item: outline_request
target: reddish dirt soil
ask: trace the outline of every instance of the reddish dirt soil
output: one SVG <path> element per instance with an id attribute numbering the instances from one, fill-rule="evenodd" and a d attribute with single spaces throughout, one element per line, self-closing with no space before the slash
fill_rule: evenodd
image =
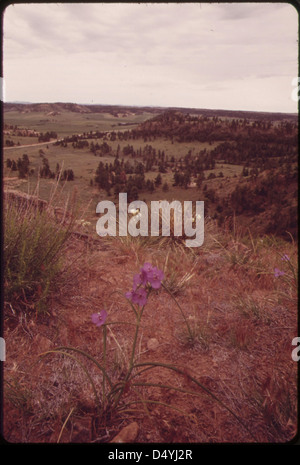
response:
<path id="1" fill-rule="evenodd" d="M 135 323 L 134 314 L 123 294 L 131 288 L 133 276 L 146 260 L 161 266 L 167 253 L 163 250 L 142 248 L 138 250 L 121 247 L 113 242 L 101 247 L 74 239 L 67 253 L 67 278 L 62 277 L 59 293 L 53 295 L 49 303 L 49 315 L 15 317 L 11 314 L 5 321 L 6 350 L 4 404 L 4 436 L 8 442 L 81 442 L 109 442 L 127 425 L 136 422 L 139 428 L 133 443 L 194 443 L 287 442 L 296 435 L 297 365 L 291 358 L 291 341 L 297 334 L 297 313 L 295 300 L 288 296 L 277 299 L 280 290 L 273 277 L 255 277 L 248 269 L 233 267 L 221 250 L 200 251 L 192 278 L 177 298 L 197 336 L 193 345 L 188 343 L 187 332 L 181 313 L 170 296 L 162 288 L 152 294 L 145 308 L 140 330 L 136 355 L 139 362 L 160 362 L 178 367 L 180 373 L 160 367 L 145 371 L 135 382 L 170 386 L 169 388 L 127 385 L 124 403 L 145 399 L 153 403 L 132 404 L 117 415 L 99 421 L 92 390 L 83 370 L 74 359 L 56 354 L 39 357 L 40 353 L 62 346 L 71 346 L 85 351 L 101 362 L 103 350 L 102 329 L 91 324 L 91 314 L 105 308 L 108 313 L 107 323 L 119 321 Z M 124 379 L 135 327 L 122 324 L 107 327 L 107 371 L 115 382 Z M 251 295 L 254 301 L 259 302 L 260 315 L 243 313 L 234 303 L 232 295 Z M 75 353 L 69 352 L 87 366 L 101 394 L 101 373 L 92 363 Z M 190 271 L 181 269 L 179 260 L 178 273 Z M 194 383 L 192 378 L 196 379 L 204 388 Z"/>

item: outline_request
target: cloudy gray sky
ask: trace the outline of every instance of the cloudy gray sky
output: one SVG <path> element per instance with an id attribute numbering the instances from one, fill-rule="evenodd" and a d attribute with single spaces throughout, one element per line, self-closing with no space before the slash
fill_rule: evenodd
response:
<path id="1" fill-rule="evenodd" d="M 59 102 L 167 106 L 220 109 L 297 112 L 297 103 L 292 98 L 292 81 L 298 74 L 298 13 L 294 7 L 286 3 L 213 3 L 113 3 L 105 4 L 71 3 L 18 4 L 8 6 L 4 13 L 4 45 L 3 49 L 4 101 Z"/>

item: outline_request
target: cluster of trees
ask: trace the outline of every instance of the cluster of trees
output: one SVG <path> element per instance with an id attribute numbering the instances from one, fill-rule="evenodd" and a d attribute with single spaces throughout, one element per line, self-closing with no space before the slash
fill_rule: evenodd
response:
<path id="1" fill-rule="evenodd" d="M 110 147 L 106 141 L 105 141 L 100 145 L 98 142 L 94 143 L 93 140 L 90 144 L 90 151 L 95 155 L 103 156 L 107 155 L 112 154 L 112 150 L 111 145 Z"/>
<path id="2" fill-rule="evenodd" d="M 189 172 L 187 171 L 186 171 L 183 173 L 175 172 L 174 177 L 174 181 L 173 185 L 182 187 L 187 188 L 191 181 L 191 176 Z"/>
<path id="3" fill-rule="evenodd" d="M 158 171 L 161 173 L 165 173 L 168 170 L 166 169 L 172 165 L 172 163 L 167 155 L 166 157 L 164 150 L 156 149 L 148 144 L 135 150 L 132 145 L 128 144 L 122 148 L 122 155 L 126 157 L 130 157 L 134 159 L 137 158 L 141 158 L 145 166 L 145 171 L 147 172 L 152 170 L 154 166 L 158 167 Z M 118 144 L 117 152 L 117 156 L 120 152 L 120 146 Z M 174 163 L 176 158 L 172 157 Z"/>
<path id="4" fill-rule="evenodd" d="M 192 155 L 191 150 L 183 157 L 178 160 L 173 162 L 172 166 L 175 172 L 174 175 L 174 185 L 177 186 L 178 185 L 182 187 L 187 188 L 191 181 L 192 177 L 197 179 L 197 187 L 200 187 L 202 182 L 205 178 L 204 170 L 213 170 L 215 167 L 215 161 L 212 155 L 204 149 L 197 154 Z M 211 174 L 210 177 L 211 179 L 213 174 Z"/>
<path id="5" fill-rule="evenodd" d="M 64 170 L 61 175 L 61 180 L 72 181 L 74 180 L 74 173 L 72 169 L 66 169 L 68 170 Z"/>
<path id="6" fill-rule="evenodd" d="M 53 131 L 48 132 L 48 131 L 45 133 L 41 133 L 38 138 L 38 142 L 48 142 L 52 139 L 57 139 L 57 133 Z"/>
<path id="7" fill-rule="evenodd" d="M 48 159 L 43 155 L 43 151 L 40 151 L 40 155 L 42 158 L 42 164 L 39 168 L 39 175 L 41 178 L 58 179 L 59 175 L 61 180 L 65 180 L 70 181 L 74 180 L 74 173 L 72 169 L 68 169 L 60 173 L 60 168 L 58 163 L 55 171 L 51 171 Z M 22 158 L 19 157 L 17 161 L 9 158 L 6 161 L 6 166 L 12 171 L 18 171 L 19 178 L 26 178 L 30 174 L 34 174 L 34 169 L 30 169 L 30 163 L 29 158 L 27 154 L 23 154 Z"/>
<path id="8" fill-rule="evenodd" d="M 79 139 L 79 140 L 75 142 L 76 141 L 72 142 L 72 147 L 77 149 L 81 149 L 88 148 L 89 146 L 89 144 L 87 140 L 83 140 Z"/>
<path id="9" fill-rule="evenodd" d="M 202 179 L 204 177 L 203 170 L 213 170 L 215 167 L 215 161 L 212 155 L 205 149 L 194 155 L 189 151 L 186 156 L 176 160 L 174 156 L 166 156 L 164 150 L 157 150 L 149 144 L 139 148 L 135 149 L 132 145 L 128 144 L 121 149 L 119 143 L 115 153 L 112 148 L 106 141 L 102 145 L 91 143 L 90 149 L 93 153 L 101 156 L 108 155 L 115 156 L 118 160 L 120 153 L 123 157 L 141 160 L 140 162 L 135 161 L 135 166 L 128 161 L 125 162 L 124 169 L 127 174 L 131 174 L 135 172 L 137 165 L 139 170 L 145 172 L 156 170 L 160 173 L 166 173 L 169 168 L 175 172 L 175 177 L 174 179 L 175 185 L 182 185 L 186 186 L 190 181 L 191 177 L 196 177 L 200 175 Z M 186 181 L 180 181 L 183 176 Z"/>
<path id="10" fill-rule="evenodd" d="M 26 178 L 27 175 L 28 177 L 29 171 L 29 163 L 30 165 L 29 159 L 27 154 L 23 154 L 22 158 L 19 157 L 17 161 L 9 159 L 9 157 L 6 161 L 6 166 L 12 170 L 10 171 L 18 171 L 19 178 Z"/>
<path id="11" fill-rule="evenodd" d="M 72 169 L 67 169 L 61 172 L 59 164 L 57 162 L 55 171 L 50 170 L 49 162 L 47 158 L 43 156 L 42 159 L 42 165 L 39 169 L 39 174 L 41 178 L 59 179 L 60 177 L 60 180 L 73 181 L 74 179 L 74 173 Z"/>
<path id="12" fill-rule="evenodd" d="M 143 146 L 136 149 L 131 145 L 128 144 L 121 149 L 120 144 L 118 144 L 117 149 L 113 150 L 112 146 L 110 145 L 104 140 L 102 144 L 91 142 L 90 145 L 90 151 L 96 156 L 116 156 L 118 159 L 120 155 L 130 158 L 129 157 L 133 159 L 137 158 L 141 159 L 144 164 L 146 172 L 152 170 L 153 166 L 158 166 L 159 172 L 164 173 L 166 172 L 168 167 L 175 162 L 175 158 L 173 156 L 171 161 L 169 163 L 169 158 L 165 156 L 164 150 L 157 150 L 150 145 Z"/>
<path id="13" fill-rule="evenodd" d="M 18 128 L 18 126 L 16 125 L 10 125 L 6 123 L 4 125 L 4 130 L 17 130 Z"/>
<path id="14" fill-rule="evenodd" d="M 216 160 L 221 160 L 228 163 L 237 164 L 242 164 L 246 163 L 250 166 L 255 167 L 262 170 L 275 168 L 279 166 L 288 159 L 291 162 L 296 162 L 298 154 L 296 139 L 291 138 L 283 138 L 278 142 L 274 141 L 271 137 L 269 141 L 263 141 L 252 139 L 245 139 L 242 141 L 222 142 L 210 152 L 211 156 Z"/>
<path id="15" fill-rule="evenodd" d="M 89 147 L 88 139 L 100 139 L 105 138 L 106 134 L 106 132 L 95 131 L 91 131 L 89 132 L 84 132 L 81 134 L 74 134 L 70 136 L 67 136 L 58 141 L 53 144 L 56 145 L 60 145 L 66 147 L 68 143 L 72 143 L 74 148 L 80 148 Z"/>
<path id="16" fill-rule="evenodd" d="M 174 185 L 178 186 L 187 187 L 192 177 L 204 179 L 204 170 L 213 170 L 215 167 L 215 161 L 213 155 L 205 149 L 194 155 L 192 154 L 191 150 L 183 157 L 177 160 L 172 156 L 166 156 L 164 150 L 156 150 L 151 144 L 147 144 L 143 147 L 135 149 L 132 145 L 128 144 L 121 149 L 119 144 L 115 153 L 112 148 L 106 141 L 102 145 L 91 143 L 91 148 L 94 153 L 102 156 L 107 155 L 116 156 L 116 159 L 119 159 L 119 154 L 125 157 L 129 157 L 135 160 L 137 159 L 142 160 L 133 165 L 127 160 L 124 165 L 125 174 L 133 174 L 137 168 L 139 171 L 146 172 L 156 170 L 160 173 L 166 173 L 169 168 L 175 172 L 174 177 Z"/>
<path id="17" fill-rule="evenodd" d="M 145 174 L 144 166 L 141 162 L 131 166 L 128 161 L 126 162 L 122 159 L 121 161 L 116 157 L 113 164 L 104 164 L 101 160 L 97 168 L 94 180 L 99 189 L 104 189 L 111 196 L 111 189 L 116 196 L 121 192 L 127 192 L 128 198 L 130 201 L 138 199 L 140 192 L 145 190 L 151 193 L 162 184 L 162 178 L 159 172 L 154 180 L 146 179 Z M 162 187 L 165 192 L 170 188 L 166 182 Z"/>

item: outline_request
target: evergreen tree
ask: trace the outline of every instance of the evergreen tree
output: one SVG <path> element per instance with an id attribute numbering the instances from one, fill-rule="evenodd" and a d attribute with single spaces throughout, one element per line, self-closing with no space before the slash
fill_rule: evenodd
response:
<path id="1" fill-rule="evenodd" d="M 155 181 L 155 186 L 158 187 L 162 184 L 162 178 L 160 173 L 156 176 Z"/>
<path id="2" fill-rule="evenodd" d="M 162 188 L 163 192 L 167 192 L 169 189 L 168 183 L 166 182 L 164 183 Z"/>
<path id="3" fill-rule="evenodd" d="M 132 186 L 129 191 L 128 194 L 129 203 L 130 202 L 136 200 L 138 200 L 139 196 L 138 189 L 136 185 L 132 185 Z"/>
<path id="4" fill-rule="evenodd" d="M 108 166 L 104 166 L 103 162 L 100 162 L 96 171 L 95 182 L 97 184 L 99 189 L 108 189 L 109 187 L 109 175 Z"/>
<path id="5" fill-rule="evenodd" d="M 43 164 L 41 168 L 40 169 L 40 176 L 43 178 L 51 178 L 52 173 L 50 169 L 49 163 L 47 158 L 43 158 Z"/>

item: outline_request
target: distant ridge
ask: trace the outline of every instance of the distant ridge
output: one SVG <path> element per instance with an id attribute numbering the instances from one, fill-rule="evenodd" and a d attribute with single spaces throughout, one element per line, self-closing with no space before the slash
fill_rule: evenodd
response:
<path id="1" fill-rule="evenodd" d="M 279 120 L 284 119 L 298 120 L 298 113 L 264 112 L 236 110 L 214 109 L 189 108 L 175 107 L 143 106 L 110 105 L 98 104 L 78 104 L 69 102 L 41 103 L 35 103 L 16 101 L 14 102 L 4 102 L 3 105 L 4 111 L 35 112 L 43 112 L 47 113 L 55 111 L 55 112 L 68 111 L 78 113 L 108 113 L 115 114 L 126 111 L 130 111 L 136 114 L 140 114 L 144 112 L 154 113 L 157 114 L 172 110 L 180 112 L 184 114 L 188 113 L 193 114 L 201 114 L 209 117 L 220 116 L 237 118 L 260 119 L 275 119 Z"/>
<path id="2" fill-rule="evenodd" d="M 24 101 L 12 101 L 14 102 L 10 102 L 8 103 L 15 104 L 32 104 L 32 102 Z"/>

